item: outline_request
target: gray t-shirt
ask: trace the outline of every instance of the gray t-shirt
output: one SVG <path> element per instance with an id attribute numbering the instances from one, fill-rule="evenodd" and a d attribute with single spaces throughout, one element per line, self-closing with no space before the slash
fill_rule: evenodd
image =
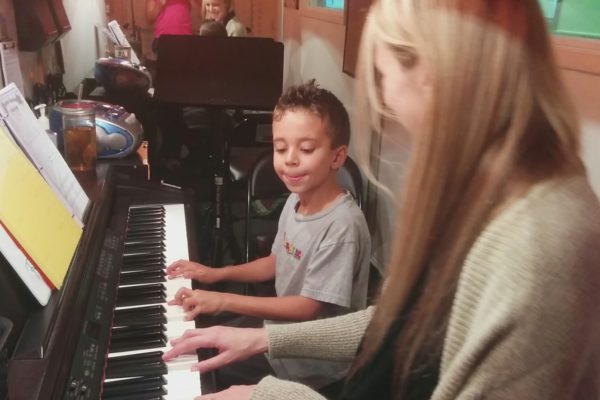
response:
<path id="1" fill-rule="evenodd" d="M 330 207 L 315 214 L 306 216 L 295 212 L 300 198 L 295 194 L 290 195 L 283 209 L 279 220 L 278 231 L 271 250 L 276 257 L 276 271 L 275 283 L 277 296 L 288 296 L 299 295 L 323 302 L 325 306 L 318 318 L 324 318 L 365 308 L 366 302 L 371 244 L 370 236 L 364 215 L 350 194 L 346 193 L 338 198 Z M 310 360 L 288 359 L 269 360 L 278 377 L 296 381 L 318 388 L 342 378 L 350 364 L 337 362 Z M 267 320 L 266 323 L 282 323 Z"/>

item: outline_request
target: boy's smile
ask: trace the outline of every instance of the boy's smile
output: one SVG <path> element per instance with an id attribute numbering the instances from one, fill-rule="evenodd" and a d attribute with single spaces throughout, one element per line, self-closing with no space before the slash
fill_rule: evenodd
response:
<path id="1" fill-rule="evenodd" d="M 346 158 L 339 155 L 341 151 L 345 156 L 345 146 L 332 148 L 331 139 L 327 131 L 328 125 L 317 115 L 304 109 L 288 110 L 282 115 L 280 119 L 273 122 L 274 168 L 280 178 L 291 192 L 298 194 L 301 200 L 301 208 L 305 203 L 311 209 L 318 209 L 327 204 L 342 192 L 336 182 L 336 172 Z"/>

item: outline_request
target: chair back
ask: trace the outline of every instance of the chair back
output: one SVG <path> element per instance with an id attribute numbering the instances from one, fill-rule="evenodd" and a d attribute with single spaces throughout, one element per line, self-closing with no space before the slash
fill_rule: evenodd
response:
<path id="1" fill-rule="evenodd" d="M 363 182 L 360 170 L 356 163 L 348 156 L 344 164 L 338 171 L 336 176 L 338 184 L 350 192 L 354 198 L 359 208 L 363 209 Z"/>

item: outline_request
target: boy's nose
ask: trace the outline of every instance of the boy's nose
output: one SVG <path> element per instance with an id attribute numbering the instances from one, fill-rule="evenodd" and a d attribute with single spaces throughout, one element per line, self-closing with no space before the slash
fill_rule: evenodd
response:
<path id="1" fill-rule="evenodd" d="M 298 160 L 297 155 L 295 151 L 288 151 L 286 155 L 285 162 L 289 165 L 293 165 L 297 164 Z"/>

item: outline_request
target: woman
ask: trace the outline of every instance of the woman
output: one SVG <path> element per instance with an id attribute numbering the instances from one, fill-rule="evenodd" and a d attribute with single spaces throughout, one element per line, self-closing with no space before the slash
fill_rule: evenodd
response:
<path id="1" fill-rule="evenodd" d="M 193 34 L 192 27 L 191 7 L 192 8 L 191 0 L 146 0 L 146 17 L 148 22 L 154 25 L 154 39 L 152 43 L 152 51 L 157 54 L 157 40 L 162 34 L 181 35 L 189 35 Z M 202 0 L 192 0 L 196 3 L 200 3 Z"/>
<path id="2" fill-rule="evenodd" d="M 265 350 L 270 357 L 313 357 L 354 360 L 341 399 L 598 399 L 598 362 L 600 285 L 600 206 L 586 179 L 585 170 L 578 156 L 579 140 L 577 121 L 554 62 L 545 23 L 536 0 L 378 0 L 369 13 L 362 39 L 357 99 L 365 99 L 369 124 L 380 132 L 382 115 L 400 122 L 410 135 L 412 153 L 399 210 L 393 252 L 377 307 L 333 319 L 247 331 L 236 331 L 219 327 L 189 332 L 173 343 L 173 351 L 166 354 L 166 359 L 199 347 L 216 347 L 221 354 L 197 365 L 202 372 Z M 205 398 L 298 399 L 319 399 L 323 397 L 304 386 L 267 377 L 254 387 L 234 387 Z"/>
<path id="3" fill-rule="evenodd" d="M 231 0 L 203 0 L 203 19 L 213 19 L 224 24 L 227 30 L 228 36 L 247 36 L 247 29 L 236 17 L 233 8 Z"/>

